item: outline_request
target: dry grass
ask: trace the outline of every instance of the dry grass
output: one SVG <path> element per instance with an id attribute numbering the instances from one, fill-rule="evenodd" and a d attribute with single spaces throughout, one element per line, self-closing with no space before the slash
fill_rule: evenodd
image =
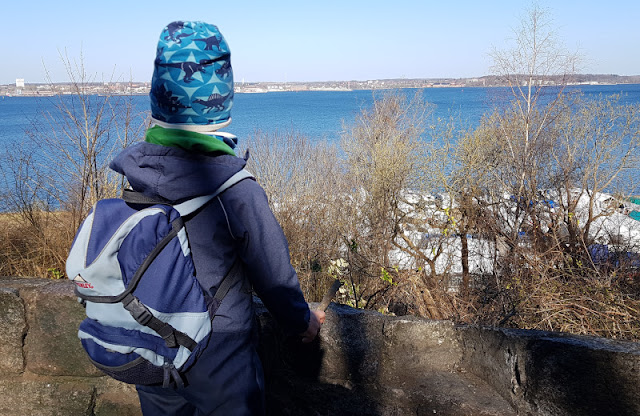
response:
<path id="1" fill-rule="evenodd" d="M 52 278 L 63 278 L 66 258 L 75 230 L 72 230 L 70 215 L 64 212 L 36 212 L 32 217 L 32 222 L 26 221 L 24 217 L 16 213 L 8 213 L 0 214 L 0 228 L 2 235 L 0 246 L 0 275 L 7 276 L 22 276 Z"/>
<path id="2" fill-rule="evenodd" d="M 638 287 L 640 280 L 640 273 L 627 273 L 620 279 L 609 281 L 605 279 L 592 279 L 576 277 L 569 279 L 545 279 L 523 288 L 528 295 L 522 298 L 518 314 L 514 316 L 512 325 L 521 328 L 557 331 L 587 335 L 595 335 L 619 339 L 640 340 L 640 303 Z"/>

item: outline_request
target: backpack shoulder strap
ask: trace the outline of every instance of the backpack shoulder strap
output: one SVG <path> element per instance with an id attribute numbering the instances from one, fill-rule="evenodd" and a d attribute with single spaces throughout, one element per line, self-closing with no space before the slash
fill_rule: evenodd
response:
<path id="1" fill-rule="evenodd" d="M 194 198 L 172 206 L 179 212 L 181 216 L 186 216 L 196 211 L 212 199 L 230 187 L 244 179 L 253 178 L 253 175 L 245 169 L 242 169 L 227 180 L 212 194 L 202 196 Z M 125 202 L 134 204 L 151 205 L 159 204 L 172 205 L 166 201 L 149 197 L 143 194 L 130 189 L 125 189 L 123 192 L 122 198 Z"/>
<path id="2" fill-rule="evenodd" d="M 173 206 L 179 212 L 181 216 L 186 216 L 196 211 L 212 199 L 224 191 L 242 180 L 253 177 L 253 175 L 245 169 L 242 170 L 233 175 L 226 181 L 212 194 L 194 198 Z"/>
<path id="3" fill-rule="evenodd" d="M 155 199 L 147 196 L 139 192 L 137 192 L 132 189 L 124 189 L 122 193 L 122 198 L 125 202 L 133 204 L 148 205 L 163 204 L 167 204 L 167 202 L 163 200 L 159 199 Z"/>
<path id="4" fill-rule="evenodd" d="M 214 318 L 217 316 L 217 310 L 235 282 L 242 278 L 242 262 L 238 257 L 231 268 L 223 278 L 218 287 L 214 292 L 213 288 L 209 290 L 209 294 L 211 297 L 210 312 Z"/>

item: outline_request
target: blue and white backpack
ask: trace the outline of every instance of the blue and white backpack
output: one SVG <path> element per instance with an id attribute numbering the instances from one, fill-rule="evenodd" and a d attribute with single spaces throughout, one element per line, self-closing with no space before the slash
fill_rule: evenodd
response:
<path id="1" fill-rule="evenodd" d="M 243 169 L 225 182 L 214 194 L 195 198 L 174 206 L 154 203 L 139 194 L 119 199 L 107 199 L 98 202 L 80 227 L 72 245 L 66 264 L 67 276 L 76 284 L 75 292 L 85 307 L 87 317 L 80 325 L 78 335 L 93 364 L 105 373 L 125 383 L 146 385 L 162 383 L 167 388 L 172 380 L 179 386 L 184 383 L 180 373 L 190 367 L 207 344 L 211 334 L 212 320 L 222 300 L 235 280 L 235 266 L 227 275 L 215 293 L 207 293 L 197 281 L 184 223 L 186 217 L 192 215 L 220 193 L 241 180 L 253 176 Z"/>

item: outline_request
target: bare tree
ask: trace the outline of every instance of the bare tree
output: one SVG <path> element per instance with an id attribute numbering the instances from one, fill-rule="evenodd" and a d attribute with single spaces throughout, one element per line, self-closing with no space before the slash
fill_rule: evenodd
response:
<path id="1" fill-rule="evenodd" d="M 273 132 L 269 134 L 258 131 L 247 139 L 247 145 L 251 152 L 248 167 L 263 187 L 269 199 L 270 204 L 288 239 L 292 263 L 297 271 L 307 298 L 319 300 L 332 279 L 328 271 L 332 260 L 342 257 L 342 241 L 340 232 L 344 227 L 345 219 L 343 209 L 346 199 L 345 177 L 337 146 L 324 142 L 313 143 L 306 137 L 296 132 Z"/>
<path id="2" fill-rule="evenodd" d="M 349 219 L 349 227 L 342 230 L 348 257 L 352 287 L 357 303 L 362 300 L 364 305 L 373 305 L 388 287 L 384 279 L 398 266 L 390 256 L 393 250 L 397 248 L 395 242 L 403 223 L 407 220 L 406 190 L 418 183 L 422 173 L 422 146 L 421 137 L 425 129 L 425 118 L 432 110 L 419 93 L 409 99 L 401 93 L 387 93 L 379 97 L 375 97 L 372 108 L 363 110 L 352 124 L 346 126 L 340 143 L 346 158 L 348 189 L 352 191 L 351 203 L 343 214 Z"/>
<path id="3" fill-rule="evenodd" d="M 557 225 L 562 225 L 564 234 L 560 235 L 558 229 L 553 229 L 556 240 L 561 240 L 564 250 L 571 254 L 573 263 L 590 261 L 587 248 L 597 240 L 607 243 L 614 241 L 593 228 L 597 222 L 618 212 L 621 203 L 636 186 L 640 161 L 638 157 L 640 146 L 640 105 L 620 105 L 618 96 L 589 99 L 579 97 L 572 99 L 569 106 L 573 110 L 564 112 L 555 122 L 555 142 L 551 151 L 553 157 L 548 171 L 559 210 L 555 214 Z"/>
<path id="4" fill-rule="evenodd" d="M 145 116 L 134 112 L 130 97 L 113 95 L 107 90 L 101 95 L 97 95 L 93 86 L 95 79 L 88 74 L 84 67 L 82 55 L 78 61 L 70 59 L 66 54 L 61 54 L 61 60 L 66 70 L 70 82 L 71 90 L 69 94 L 59 94 L 55 96 L 54 111 L 43 112 L 40 118 L 33 120 L 27 135 L 39 154 L 38 162 L 45 191 L 51 200 L 55 201 L 56 205 L 72 213 L 73 223 L 77 225 L 95 202 L 106 197 L 115 196 L 121 183 L 121 177 L 108 169 L 108 164 L 115 152 L 121 149 L 140 136 L 145 124 Z"/>
<path id="5" fill-rule="evenodd" d="M 613 214 L 621 199 L 620 184 L 631 190 L 632 175 L 638 168 L 639 107 L 619 105 L 615 98 L 584 99 L 564 90 L 577 63 L 575 54 L 568 53 L 556 40 L 545 11 L 533 7 L 516 36 L 515 47 L 502 51 L 494 51 L 494 71 L 508 83 L 511 96 L 509 103 L 483 119 L 477 130 L 460 141 L 457 153 L 457 178 L 465 178 L 464 194 L 458 196 L 461 216 L 470 218 L 460 223 L 470 225 L 487 238 L 493 237 L 496 262 L 494 271 L 495 285 L 483 287 L 484 303 L 479 303 L 480 319 L 491 323 L 616 336 L 635 336 L 631 325 L 615 325 L 615 316 L 625 316 L 629 323 L 638 319 L 633 298 L 619 287 L 614 290 L 605 289 L 612 281 L 603 277 L 591 257 L 592 246 L 598 235 L 594 227 Z M 587 286 L 593 295 L 585 296 L 583 290 Z M 605 298 L 612 293 L 616 293 L 609 304 Z"/>
<path id="6" fill-rule="evenodd" d="M 146 116 L 135 112 L 131 97 L 112 95 L 108 89 L 102 89 L 102 95 L 96 95 L 96 84 L 84 69 L 82 57 L 76 62 L 61 52 L 61 59 L 70 81 L 70 90 L 53 97 L 53 110 L 43 109 L 31 122 L 31 126 L 26 132 L 28 142 L 7 150 L 4 156 L 3 167 L 6 189 L 3 203 L 11 210 L 20 215 L 17 227 L 23 231 L 12 236 L 12 245 L 8 248 L 11 267 L 9 273 L 16 275 L 47 275 L 61 276 L 68 248 L 79 224 L 94 203 L 99 199 L 116 196 L 123 185 L 122 177 L 108 170 L 108 163 L 117 151 L 140 136 L 146 122 Z M 28 242 L 26 251 L 21 238 Z"/>
<path id="7" fill-rule="evenodd" d="M 492 71 L 506 82 L 511 93 L 510 105 L 502 111 L 497 112 L 488 122 L 494 125 L 499 148 L 496 156 L 500 158 L 504 168 L 495 171 L 494 179 L 517 200 L 529 201 L 533 198 L 542 184 L 538 174 L 547 160 L 550 147 L 549 137 L 546 133 L 560 110 L 563 102 L 562 98 L 566 86 L 575 72 L 580 57 L 576 54 L 568 52 L 558 40 L 547 11 L 534 5 L 521 22 L 521 26 L 514 31 L 515 37 L 512 47 L 502 50 L 494 50 L 491 55 L 494 61 Z M 526 215 L 527 206 L 521 204 L 516 207 L 518 221 L 512 225 L 510 240 L 514 241 Z"/>

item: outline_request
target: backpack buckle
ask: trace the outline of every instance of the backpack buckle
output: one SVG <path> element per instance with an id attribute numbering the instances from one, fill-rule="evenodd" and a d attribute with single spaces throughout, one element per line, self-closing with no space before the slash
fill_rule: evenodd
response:
<path id="1" fill-rule="evenodd" d="M 150 322 L 154 315 L 148 310 L 146 306 L 139 301 L 135 296 L 129 294 L 124 298 L 122 302 L 125 309 L 130 312 L 133 318 L 140 324 L 146 326 Z"/>

